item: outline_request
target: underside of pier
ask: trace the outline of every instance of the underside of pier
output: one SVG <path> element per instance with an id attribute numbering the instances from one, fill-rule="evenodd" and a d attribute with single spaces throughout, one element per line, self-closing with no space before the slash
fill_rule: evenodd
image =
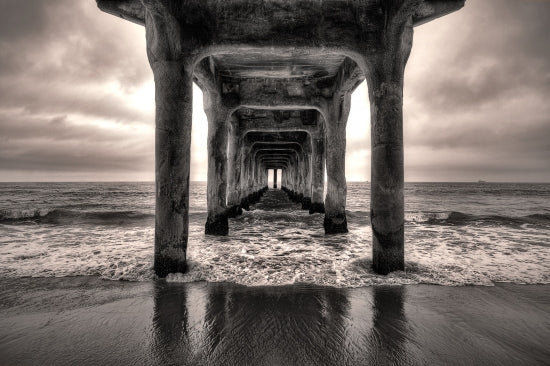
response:
<path id="1" fill-rule="evenodd" d="M 155 271 L 159 277 L 186 270 L 186 252 L 188 236 L 189 181 L 192 110 L 192 83 L 196 83 L 204 92 L 204 107 L 208 120 L 208 169 L 206 234 L 225 235 L 229 232 L 229 218 L 240 214 L 258 201 L 267 188 L 268 170 L 282 171 L 280 187 L 294 200 L 311 213 L 323 213 L 325 234 L 342 234 L 347 232 L 345 159 L 347 122 L 352 92 L 366 78 L 369 90 L 371 141 L 371 211 L 373 269 L 381 274 L 404 269 L 404 227 L 403 80 L 405 67 L 412 45 L 413 27 L 460 9 L 465 0 L 112 0 L 96 0 L 101 10 L 145 26 L 148 58 L 154 75 L 156 97 L 156 198 Z M 366 129 L 370 118 L 365 116 Z"/>

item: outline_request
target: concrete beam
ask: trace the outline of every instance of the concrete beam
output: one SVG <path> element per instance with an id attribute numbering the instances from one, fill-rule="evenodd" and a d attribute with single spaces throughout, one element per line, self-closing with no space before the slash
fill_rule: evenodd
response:
<path id="1" fill-rule="evenodd" d="M 243 137 L 243 140 L 245 144 L 251 145 L 252 143 L 259 142 L 274 143 L 278 142 L 289 143 L 297 143 L 302 144 L 309 138 L 309 134 L 305 131 L 291 132 L 266 132 L 255 131 L 251 132 L 247 132 Z"/>
<path id="2" fill-rule="evenodd" d="M 269 149 L 267 150 L 277 149 L 294 150 L 299 153 L 303 153 L 303 145 L 299 143 L 293 142 L 278 141 L 272 142 L 264 142 L 256 141 L 249 144 L 253 152 L 259 149 Z"/>
<path id="3" fill-rule="evenodd" d="M 145 8 L 140 0 L 96 0 L 98 7 L 103 11 L 121 18 L 135 23 L 141 25 L 145 25 Z"/>
<path id="4" fill-rule="evenodd" d="M 286 169 L 289 168 L 289 164 L 283 161 L 264 161 L 266 162 L 262 162 L 262 166 L 266 169 L 270 169 L 268 168 L 275 166 L 273 165 L 285 167 L 284 168 Z"/>
<path id="5" fill-rule="evenodd" d="M 274 110 L 252 109 L 241 109 L 236 112 L 240 121 L 239 125 L 243 134 L 250 132 L 285 132 L 302 131 L 310 133 L 316 133 L 320 128 L 318 114 L 319 112 L 315 110 Z"/>
<path id="6" fill-rule="evenodd" d="M 210 62 L 210 58 L 205 58 L 199 62 L 195 65 L 194 72 L 194 80 L 203 92 L 215 92 L 221 96 L 221 84 L 217 78 L 216 72 L 214 68 L 214 65 Z M 223 106 L 223 98 L 220 98 L 220 106 Z"/>
<path id="7" fill-rule="evenodd" d="M 326 83 L 317 82 L 309 80 L 291 79 L 275 79 L 261 78 L 229 80 L 226 78 L 223 83 L 225 103 L 237 107 L 280 109 L 319 109 L 319 98 L 325 95 L 330 96 L 332 92 L 330 85 L 325 86 Z"/>
<path id="8" fill-rule="evenodd" d="M 286 163 L 291 163 L 293 157 L 294 158 L 298 156 L 295 154 L 290 153 L 286 154 L 269 154 L 268 153 L 264 154 L 258 155 L 256 161 L 259 161 L 261 163 L 267 161 L 275 161 L 273 160 L 288 162 Z"/>
<path id="9" fill-rule="evenodd" d="M 413 16 L 413 25 L 418 26 L 461 9 L 465 5 L 465 0 L 425 0 L 418 6 Z"/>
<path id="10" fill-rule="evenodd" d="M 277 155 L 286 154 L 290 153 L 297 154 L 301 153 L 302 149 L 292 148 L 279 148 L 275 147 L 273 148 L 269 147 L 271 148 L 260 147 L 263 145 L 255 145 L 259 147 L 253 150 L 255 155 L 259 155 L 260 153 L 270 155 Z"/>
<path id="11" fill-rule="evenodd" d="M 287 163 L 288 164 L 292 164 L 292 156 L 290 155 L 264 155 L 259 157 L 258 157 L 257 161 L 261 164 L 263 164 L 267 162 L 274 162 L 274 161 Z"/>
<path id="12" fill-rule="evenodd" d="M 261 165 L 264 165 L 269 163 L 273 163 L 284 164 L 288 167 L 291 163 L 289 159 L 275 158 L 263 158 L 258 160 Z"/>

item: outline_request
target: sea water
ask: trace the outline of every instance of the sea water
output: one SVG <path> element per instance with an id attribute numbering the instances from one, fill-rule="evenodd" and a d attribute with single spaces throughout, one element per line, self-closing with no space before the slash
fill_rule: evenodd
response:
<path id="1" fill-rule="evenodd" d="M 194 281 L 231 282 L 253 286 L 304 283 L 342 287 L 355 287 L 376 284 L 406 284 L 425 283 L 445 285 L 492 285 L 495 281 L 532 284 L 550 283 L 550 184 L 472 183 L 406 183 L 405 188 L 405 270 L 381 277 L 372 271 L 372 235 L 369 216 L 370 198 L 370 183 L 348 183 L 347 204 L 348 234 L 324 235 L 322 214 L 310 214 L 289 201 L 270 202 L 269 195 L 242 215 L 229 221 L 230 233 L 226 237 L 204 236 L 204 224 L 206 220 L 206 182 L 192 182 L 190 200 L 188 258 L 188 273 L 168 275 L 167 281 Z M 106 279 L 138 281 L 153 279 L 154 217 L 154 183 L 0 183 L 0 277 L 28 277 L 98 276 Z"/>

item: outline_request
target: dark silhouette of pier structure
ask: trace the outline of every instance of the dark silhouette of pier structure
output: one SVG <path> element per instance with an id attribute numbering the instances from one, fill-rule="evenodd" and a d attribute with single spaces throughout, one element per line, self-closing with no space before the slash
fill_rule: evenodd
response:
<path id="1" fill-rule="evenodd" d="M 156 216 L 154 270 L 162 278 L 170 272 L 185 272 L 188 235 L 189 184 L 192 113 L 192 83 L 196 83 L 204 93 L 204 107 L 208 120 L 208 166 L 206 234 L 226 235 L 229 229 L 228 218 L 239 214 L 257 201 L 267 189 L 268 169 L 282 170 L 281 188 L 311 213 L 325 213 L 324 226 L 326 234 L 347 233 L 345 164 L 346 128 L 352 91 L 365 79 L 368 85 L 371 115 L 371 223 L 373 234 L 373 269 L 381 274 L 404 269 L 404 220 L 403 83 L 405 66 L 412 47 L 413 27 L 460 9 L 466 0 L 96 0 L 101 10 L 145 26 L 148 58 L 154 75 L 156 108 Z M 327 179 L 326 196 L 324 192 L 325 167 Z"/>

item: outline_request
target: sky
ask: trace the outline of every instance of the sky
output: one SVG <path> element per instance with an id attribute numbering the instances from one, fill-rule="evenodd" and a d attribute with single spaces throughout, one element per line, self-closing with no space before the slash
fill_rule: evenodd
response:
<path id="1" fill-rule="evenodd" d="M 146 57 L 144 28 L 100 11 L 93 0 L 0 0 L 0 181 L 154 181 L 154 89 L 153 76 Z M 405 72 L 404 110 L 405 181 L 463 181 L 550 182 L 550 0 L 468 0 L 462 10 L 415 28 L 413 47 Z M 364 82 L 354 92 L 347 130 L 346 176 L 348 181 L 370 180 L 370 115 L 367 87 Z M 207 165 L 206 146 L 206 118 L 202 109 L 202 91 L 194 87 L 191 165 L 191 180 L 206 180 Z"/>

